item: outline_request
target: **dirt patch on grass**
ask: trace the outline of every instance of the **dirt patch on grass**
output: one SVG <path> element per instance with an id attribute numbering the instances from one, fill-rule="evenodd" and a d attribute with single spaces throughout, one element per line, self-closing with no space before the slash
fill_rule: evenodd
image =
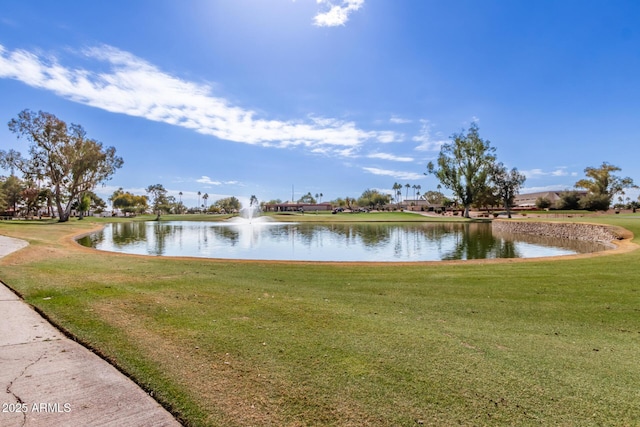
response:
<path id="1" fill-rule="evenodd" d="M 207 425 L 258 425 L 303 426 L 328 423 L 333 425 L 350 426 L 377 425 L 367 421 L 371 415 L 346 396 L 323 396 L 306 384 L 295 384 L 280 376 L 269 371 L 269 367 L 254 363 L 251 358 L 235 353 L 224 348 L 214 348 L 216 344 L 209 342 L 198 333 L 185 329 L 168 327 L 138 311 L 141 305 L 159 305 L 170 304 L 176 299 L 158 300 L 153 301 L 144 299 L 126 302 L 107 302 L 92 304 L 93 313 L 110 325 L 120 329 L 130 345 L 134 346 L 156 366 L 161 366 L 166 377 L 181 389 L 208 414 Z M 144 378 L 133 378 L 142 385 L 148 381 Z M 256 347 L 267 344 L 256 343 Z M 163 395 L 156 395 L 161 401 Z"/>

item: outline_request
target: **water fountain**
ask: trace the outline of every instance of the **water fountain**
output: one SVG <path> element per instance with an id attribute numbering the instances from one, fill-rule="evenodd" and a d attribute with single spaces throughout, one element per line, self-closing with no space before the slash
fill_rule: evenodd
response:
<path id="1" fill-rule="evenodd" d="M 243 224 L 247 224 L 262 223 L 271 222 L 270 218 L 260 216 L 261 211 L 259 203 L 257 199 L 253 198 L 252 199 L 248 207 L 244 207 L 239 211 L 240 216 L 232 219 L 231 221 L 239 225 Z"/>

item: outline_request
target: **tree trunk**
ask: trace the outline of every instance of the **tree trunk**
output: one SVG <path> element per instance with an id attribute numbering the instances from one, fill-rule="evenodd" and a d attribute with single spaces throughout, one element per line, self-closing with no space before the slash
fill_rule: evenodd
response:
<path id="1" fill-rule="evenodd" d="M 67 222 L 69 219 L 69 213 L 67 213 L 65 209 L 63 209 L 62 205 L 58 200 L 56 203 L 58 211 L 58 215 L 59 219 L 58 222 Z"/>
<path id="2" fill-rule="evenodd" d="M 505 203 L 505 209 L 507 213 L 508 218 L 510 219 L 512 218 L 511 213 L 510 207 L 509 203 Z"/>
<path id="3" fill-rule="evenodd" d="M 469 206 L 464 206 L 464 215 L 462 215 L 466 218 L 470 218 L 469 210 Z"/>
<path id="4" fill-rule="evenodd" d="M 61 195 L 57 194 L 55 196 L 56 205 L 58 210 L 58 215 L 59 219 L 58 222 L 66 222 L 69 220 L 70 212 L 70 202 L 63 210 L 63 203 L 61 197 Z"/>

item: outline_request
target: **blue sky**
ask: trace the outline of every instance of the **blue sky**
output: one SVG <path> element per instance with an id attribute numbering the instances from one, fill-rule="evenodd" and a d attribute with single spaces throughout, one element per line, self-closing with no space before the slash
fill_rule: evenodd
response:
<path id="1" fill-rule="evenodd" d="M 0 148 L 26 152 L 27 143 L 8 131 L 6 123 L 24 109 L 48 111 L 69 123 L 82 124 L 89 136 L 115 148 L 126 164 L 97 192 L 106 198 L 119 186 L 141 195 L 149 184 L 161 183 L 175 196 L 181 190 L 185 204 L 195 206 L 198 191 L 211 195 L 208 203 L 225 196 L 291 199 L 292 186 L 297 199 L 308 192 L 324 194 L 323 200 L 359 196 L 367 187 L 390 192 L 394 182 L 420 186 L 423 193 L 437 186 L 434 176 L 425 176 L 426 164 L 437 157 L 441 144 L 476 120 L 482 136 L 497 149 L 498 160 L 527 174 L 524 192 L 571 188 L 588 166 L 599 166 L 604 160 L 622 168 L 620 175 L 640 180 L 638 149 L 640 122 L 640 1 L 397 0 L 150 0 L 95 2 L 81 1 L 5 0 L 0 15 L 0 121 Z"/>

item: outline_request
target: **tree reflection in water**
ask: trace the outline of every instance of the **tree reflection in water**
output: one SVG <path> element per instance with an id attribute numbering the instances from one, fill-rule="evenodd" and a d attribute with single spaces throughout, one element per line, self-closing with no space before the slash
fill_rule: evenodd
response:
<path id="1" fill-rule="evenodd" d="M 268 223 L 243 225 L 209 222 L 132 222 L 110 224 L 101 232 L 79 239 L 80 244 L 104 250 L 151 255 L 252 259 L 341 261 L 393 261 L 460 260 L 549 256 L 606 250 L 606 245 L 585 242 L 492 232 L 491 223 L 371 223 L 351 224 Z"/>

